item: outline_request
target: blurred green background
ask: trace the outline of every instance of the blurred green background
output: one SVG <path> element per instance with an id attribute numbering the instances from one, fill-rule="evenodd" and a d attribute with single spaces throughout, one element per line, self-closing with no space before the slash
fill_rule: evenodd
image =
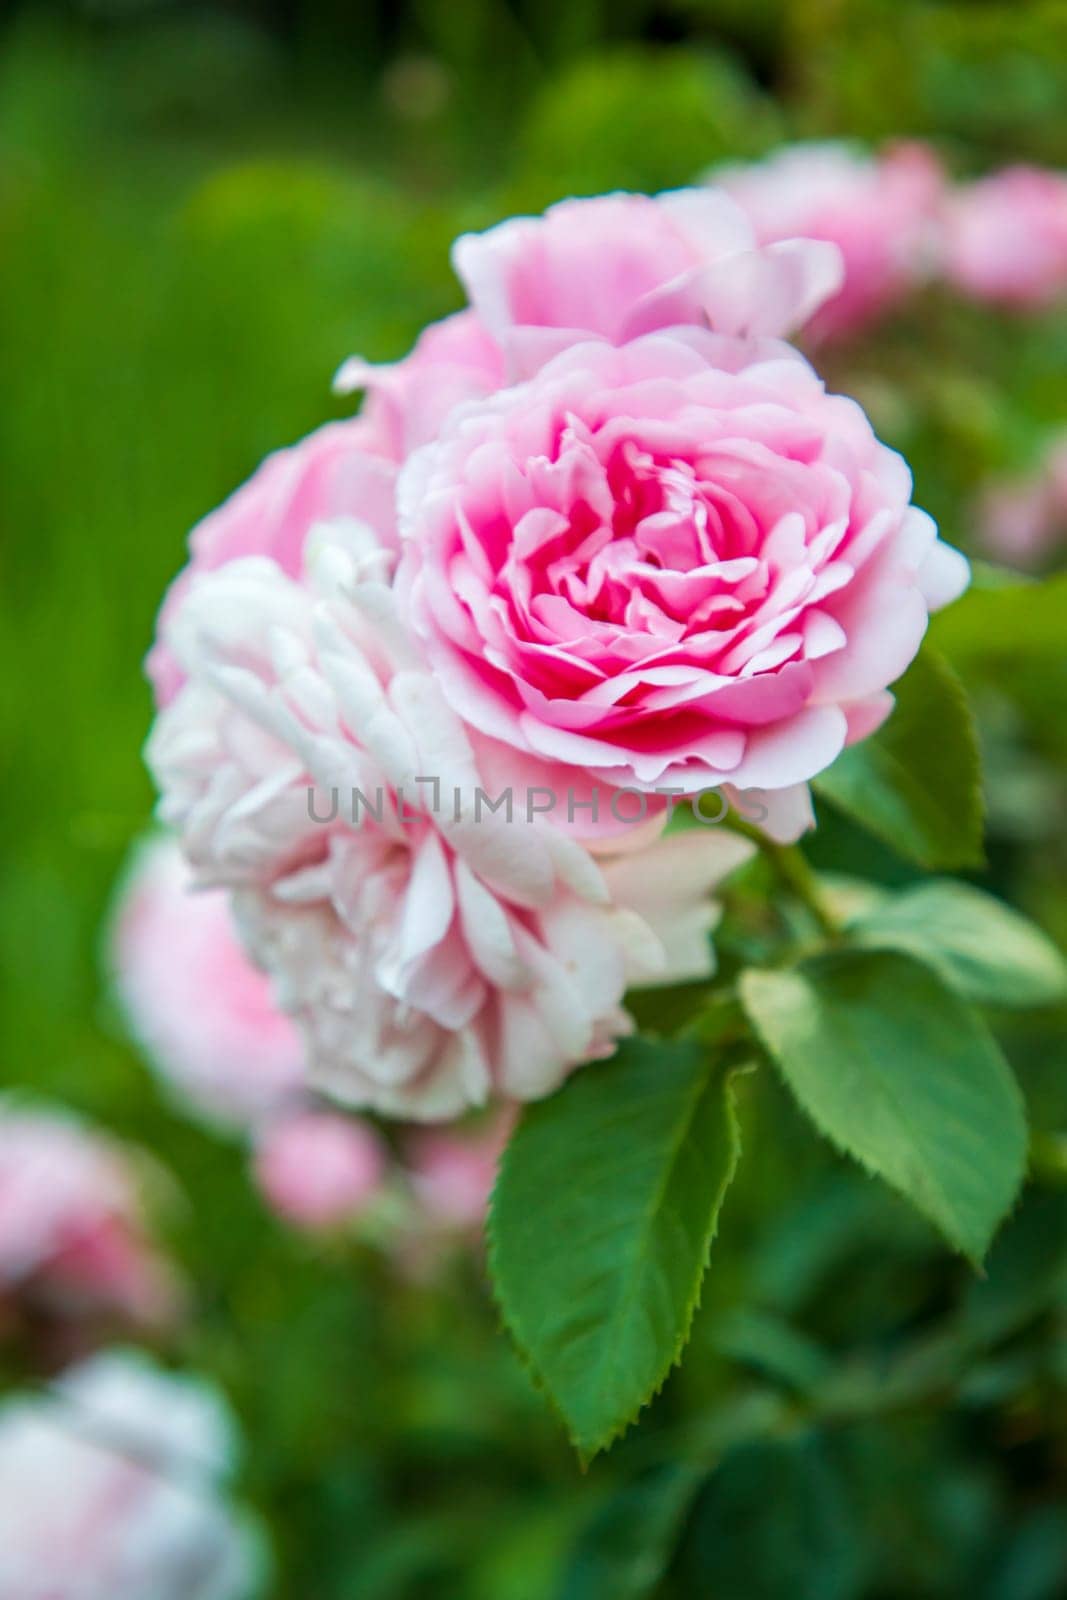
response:
<path id="1" fill-rule="evenodd" d="M 400 1282 L 370 1249 L 313 1250 L 268 1217 L 248 1184 L 241 1152 L 170 1111 L 124 1036 L 101 976 L 101 924 L 118 866 L 153 802 L 140 754 L 151 711 L 140 669 L 162 588 L 181 563 L 186 530 L 275 447 L 344 409 L 328 388 L 344 355 L 399 356 L 425 322 L 459 305 L 446 254 L 455 233 L 575 192 L 680 185 L 719 159 L 748 159 L 792 137 L 929 137 L 958 175 L 1021 159 L 1067 165 L 1067 6 L 891 0 L 425 0 L 421 3 L 204 5 L 88 0 L 83 5 L 9 7 L 0 37 L 0 494 L 5 855 L 1 887 L 3 1078 L 68 1103 L 153 1151 L 176 1179 L 171 1241 L 197 1287 L 193 1317 L 165 1352 L 218 1377 L 239 1409 L 249 1445 L 243 1490 L 269 1522 L 284 1600 L 604 1600 L 647 1594 L 739 1600 L 1055 1599 L 1067 1592 L 1067 1525 L 1062 1517 L 1065 1239 L 1063 1037 L 1055 1019 L 1037 1018 L 1003 1034 L 1024 1081 L 1037 1130 L 1034 1187 L 999 1243 L 988 1279 L 975 1281 L 902 1206 L 819 1150 L 765 1073 L 745 1090 L 746 1164 L 727 1211 L 691 1352 L 641 1427 L 585 1477 L 497 1327 L 478 1260 L 460 1257 L 432 1283 Z M 1045 429 L 1066 420 L 1064 316 L 1022 324 L 930 296 L 826 365 L 916 466 L 917 498 L 965 546 L 969 497 L 985 475 L 1024 467 Z M 1035 666 L 972 673 L 991 763 L 991 886 L 1064 933 L 1064 667 L 1051 650 Z M 827 825 L 815 858 L 893 880 L 905 871 L 847 830 Z M 681 1450 L 703 1468 L 692 1478 L 671 1464 Z"/>

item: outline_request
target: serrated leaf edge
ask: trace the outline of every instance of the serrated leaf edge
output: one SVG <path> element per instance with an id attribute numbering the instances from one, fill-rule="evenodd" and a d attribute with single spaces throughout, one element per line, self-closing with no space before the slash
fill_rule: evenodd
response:
<path id="1" fill-rule="evenodd" d="M 721 1069 L 711 1064 L 705 1077 L 691 1095 L 689 1111 L 673 1153 L 676 1157 L 704 1096 L 721 1088 L 725 1110 L 729 1157 L 726 1173 L 714 1197 L 700 1268 L 696 1274 L 692 1292 L 685 1305 L 678 1338 L 652 1385 L 634 1410 L 593 1441 L 587 1441 L 576 1435 L 565 1409 L 521 1337 L 518 1322 L 502 1290 L 496 1264 L 499 1242 L 495 1229 L 495 1199 L 507 1151 L 500 1158 L 490 1201 L 486 1229 L 492 1295 L 504 1326 L 539 1391 L 544 1393 L 578 1454 L 579 1463 L 584 1473 L 597 1455 L 607 1450 L 635 1421 L 660 1392 L 678 1363 L 689 1339 L 711 1253 L 725 1196 L 736 1174 L 742 1151 L 741 1132 L 733 1081 L 752 1069 L 748 1063 Z"/>
<path id="2" fill-rule="evenodd" d="M 1017 1206 L 1026 1177 L 1027 1163 L 1025 1153 L 1019 1164 L 1009 1202 L 991 1230 L 982 1251 L 976 1255 L 924 1206 L 919 1205 L 901 1186 L 858 1153 L 847 1146 L 822 1123 L 813 1109 L 801 1100 L 763 1032 L 758 1019 L 745 1000 L 746 979 L 763 976 L 757 968 L 740 975 L 739 989 L 748 1019 L 762 1049 L 797 1106 L 819 1135 L 840 1154 L 860 1168 L 866 1175 L 883 1183 L 917 1211 L 980 1275 L 984 1274 L 983 1263 L 996 1235 Z M 1016 1101 L 1025 1130 L 1027 1123 L 1025 1101 L 1017 1080 L 993 1035 L 979 1015 L 974 1013 L 975 1024 L 988 1036 L 990 1044 L 1003 1065 L 1005 1081 Z M 951 991 L 938 970 L 915 955 L 891 948 L 886 952 L 897 958 L 912 962 L 927 972 L 961 1004 L 967 1005 L 960 995 Z M 871 947 L 863 947 L 865 953 L 875 953 Z"/>

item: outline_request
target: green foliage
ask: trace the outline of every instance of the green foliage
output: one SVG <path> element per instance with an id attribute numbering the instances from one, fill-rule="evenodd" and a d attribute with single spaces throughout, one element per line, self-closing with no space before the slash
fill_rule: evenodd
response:
<path id="1" fill-rule="evenodd" d="M 982 864 L 982 809 L 979 754 L 973 721 L 964 693 L 950 667 L 927 648 L 918 657 L 894 691 L 896 704 L 886 723 L 873 736 L 843 751 L 831 767 L 814 781 L 816 791 L 908 859 L 928 868 L 961 868 Z"/>
<path id="2" fill-rule="evenodd" d="M 1026 1158 L 1026 1130 L 1021 1098 L 1013 1077 L 984 1025 L 919 962 L 895 952 L 841 950 L 816 957 L 789 971 L 747 971 L 741 981 L 742 998 L 758 1035 L 796 1097 L 821 1132 L 870 1171 L 886 1179 L 942 1230 L 950 1242 L 977 1264 L 1017 1194 Z"/>
<path id="3" fill-rule="evenodd" d="M 579 1451 L 587 1459 L 610 1444 L 661 1385 L 686 1340 L 723 1199 L 741 1151 L 730 1080 L 702 1042 L 624 1041 L 612 1061 L 578 1073 L 557 1095 L 527 1109 L 505 1155 L 492 1202 L 490 1234 L 494 1283 L 505 1321 L 559 1410 Z"/>
<path id="4" fill-rule="evenodd" d="M 1030 1007 L 1056 1004 L 1067 996 L 1067 965 L 1059 951 L 1040 929 L 1001 902 L 971 886 L 949 880 L 931 880 L 889 897 L 876 897 L 874 905 L 849 924 L 849 935 L 855 942 L 875 948 L 895 949 L 916 955 L 936 969 L 944 981 L 966 999 L 997 1005 Z"/>

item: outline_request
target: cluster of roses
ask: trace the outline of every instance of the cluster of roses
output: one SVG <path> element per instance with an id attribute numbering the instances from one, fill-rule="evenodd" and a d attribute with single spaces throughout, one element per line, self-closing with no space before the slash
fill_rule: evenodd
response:
<path id="1" fill-rule="evenodd" d="M 661 835 L 675 797 L 717 788 L 728 801 L 755 791 L 768 833 L 792 839 L 813 822 L 807 782 L 890 712 L 889 686 L 914 658 L 930 612 L 965 586 L 968 567 L 910 500 L 911 475 L 852 400 L 830 394 L 786 336 L 842 290 L 843 256 L 834 243 L 800 237 L 761 243 L 745 213 L 722 191 L 704 190 L 570 202 L 456 242 L 453 258 L 470 306 L 426 330 L 408 358 L 385 368 L 347 361 L 340 386 L 368 391 L 361 413 L 269 458 L 248 484 L 193 531 L 190 564 L 169 592 L 149 667 L 161 708 L 147 748 L 165 822 L 175 829 L 198 882 L 228 891 L 245 945 L 303 1032 L 313 1082 L 350 1104 L 419 1120 L 447 1118 L 492 1096 L 522 1100 L 549 1093 L 577 1063 L 608 1052 L 630 1025 L 622 1000 L 629 984 L 701 977 L 711 970 L 712 887 L 746 855 L 747 843 L 719 827 Z M 511 817 L 457 799 L 507 791 L 516 801 Z M 330 806 L 337 789 L 374 798 L 354 819 Z M 550 813 L 527 802 L 534 789 L 577 801 Z M 641 826 L 610 799 L 638 797 Z"/>

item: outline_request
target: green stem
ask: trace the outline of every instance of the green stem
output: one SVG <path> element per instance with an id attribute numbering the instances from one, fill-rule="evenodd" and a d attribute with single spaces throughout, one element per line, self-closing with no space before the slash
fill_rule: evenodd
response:
<path id="1" fill-rule="evenodd" d="M 728 826 L 754 842 L 772 867 L 783 886 L 808 909 L 823 935 L 830 941 L 836 941 L 841 933 L 840 923 L 828 905 L 818 882 L 817 876 L 798 846 L 781 844 L 771 839 L 752 824 L 732 814 Z"/>

